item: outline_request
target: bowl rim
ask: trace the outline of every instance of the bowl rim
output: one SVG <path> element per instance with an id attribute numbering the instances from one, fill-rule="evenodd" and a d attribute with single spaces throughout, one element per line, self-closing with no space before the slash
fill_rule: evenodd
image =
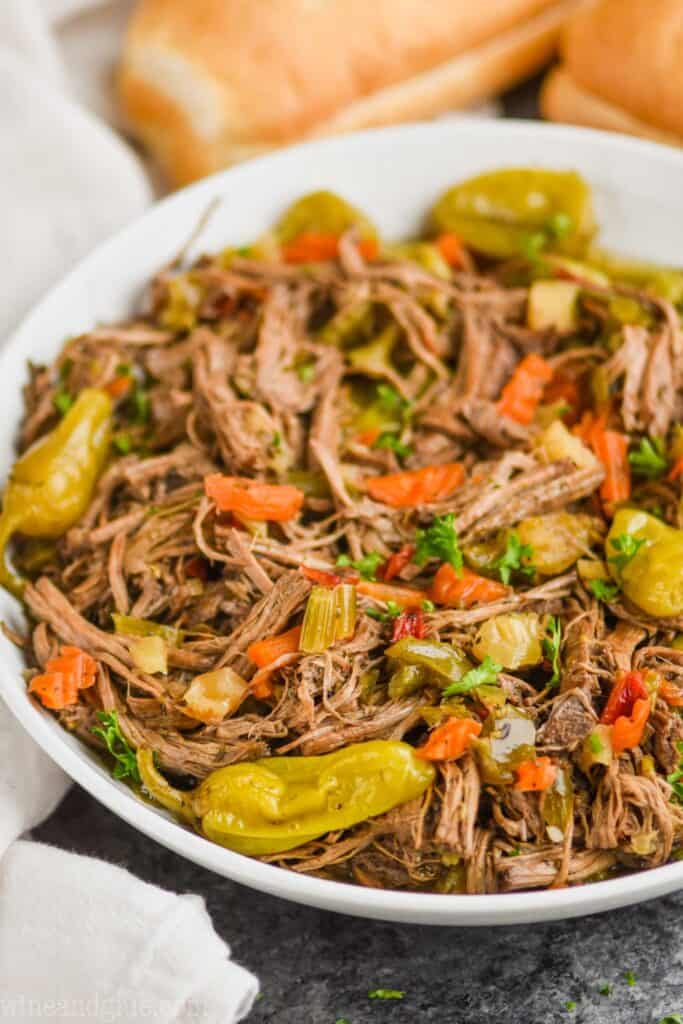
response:
<path id="1" fill-rule="evenodd" d="M 434 925 L 506 925 L 580 916 L 658 897 L 683 887 L 683 862 L 676 862 L 611 879 L 564 888 L 481 895 L 443 894 L 371 889 L 303 874 L 232 852 L 191 831 L 134 795 L 126 786 L 101 772 L 78 747 L 72 747 L 60 725 L 14 684 L 14 673 L 0 662 L 3 685 L 0 695 L 26 732 L 77 784 L 127 823 L 177 853 L 206 868 L 256 890 L 323 909 L 364 917 Z M 493 120 L 469 117 L 455 120 L 393 126 L 305 142 L 216 173 L 162 199 L 95 248 L 48 291 L 10 335 L 0 355 L 0 373 L 13 367 L 17 350 L 30 339 L 44 306 L 114 250 L 124 247 L 143 222 L 190 200 L 211 199 L 215 191 L 265 165 L 279 166 L 328 149 L 354 149 L 377 136 L 419 139 L 435 133 L 485 136 L 495 132 L 501 140 L 543 135 L 560 145 L 582 140 L 619 155 L 644 154 L 659 163 L 670 162 L 683 171 L 683 152 L 652 142 L 585 128 L 516 119 Z M 198 213 L 207 205 L 197 203 Z"/>

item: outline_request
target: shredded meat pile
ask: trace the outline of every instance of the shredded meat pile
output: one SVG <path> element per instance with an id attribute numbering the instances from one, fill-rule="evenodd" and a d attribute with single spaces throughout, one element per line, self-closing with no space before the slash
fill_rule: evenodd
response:
<path id="1" fill-rule="evenodd" d="M 289 652 L 272 665 L 267 696 L 250 698 L 222 722 L 204 725 L 186 712 L 185 694 L 195 676 L 227 665 L 248 682 L 258 670 L 247 649 L 301 623 L 314 580 L 300 568 L 359 579 L 351 565 L 376 552 L 375 579 L 381 583 L 392 555 L 409 548 L 388 585 L 432 592 L 439 556 L 418 563 L 411 557 L 417 534 L 448 515 L 471 570 L 503 583 L 495 601 L 427 601 L 421 609 L 424 639 L 453 644 L 473 660 L 482 623 L 511 611 L 551 616 L 561 632 L 555 681 L 548 660 L 498 673 L 499 698 L 534 724 L 536 757 L 545 757 L 571 782 L 570 815 L 559 829 L 548 812 L 551 794 L 488 781 L 475 744 L 458 758 L 435 760 L 436 781 L 420 799 L 270 859 L 291 869 L 372 886 L 446 892 L 498 892 L 573 884 L 669 860 L 683 840 L 683 812 L 666 777 L 677 769 L 683 728 L 678 707 L 656 694 L 641 741 L 608 761 L 585 764 L 586 747 L 620 673 L 652 673 L 683 691 L 683 652 L 671 644 L 683 621 L 648 615 L 617 592 L 601 602 L 573 563 L 558 573 L 542 575 L 517 564 L 506 580 L 480 560 L 522 522 L 553 513 L 584 514 L 594 523 L 583 561 L 600 560 L 611 512 L 601 495 L 606 470 L 598 458 L 579 466 L 570 457 L 550 458 L 536 444 L 543 425 L 502 415 L 497 402 L 524 357 L 537 353 L 552 370 L 553 380 L 573 384 L 578 404 L 565 419 L 570 428 L 586 410 L 597 369 L 609 400 L 603 411 L 613 431 L 667 438 L 682 412 L 683 348 L 676 311 L 663 300 L 616 288 L 645 306 L 649 324 L 626 325 L 620 347 L 605 344 L 609 294 L 594 286 L 572 334 L 526 326 L 527 288 L 503 284 L 505 267 L 456 269 L 446 280 L 409 261 L 365 260 L 352 231 L 340 240 L 338 259 L 300 266 L 239 257 L 202 257 L 191 269 L 170 268 L 155 277 L 135 320 L 72 338 L 52 367 L 32 367 L 20 444 L 23 450 L 57 423 L 55 400 L 91 385 L 117 394 L 113 452 L 83 518 L 31 568 L 24 600 L 33 624 L 26 648 L 32 669 L 42 671 L 63 644 L 79 647 L 97 661 L 97 684 L 58 714 L 64 726 L 98 747 L 96 711 L 115 711 L 128 744 L 154 750 L 158 768 L 185 789 L 221 766 L 278 754 L 319 755 L 370 739 L 402 739 L 419 748 L 447 713 L 438 684 L 390 697 L 388 685 L 393 668 L 385 656 L 397 624 L 390 604 L 359 587 L 355 633 L 320 653 Z M 301 513 L 287 521 L 253 524 L 221 511 L 205 492 L 204 479 L 212 474 L 295 485 L 305 493 Z M 447 497 L 398 508 L 371 498 L 365 480 L 456 461 L 463 466 L 463 482 Z M 168 648 L 168 674 L 141 672 L 131 654 L 133 638 L 113 629 L 112 612 L 182 629 L 183 643 Z M 681 527 L 681 478 L 633 478 L 632 501 Z M 484 725 L 497 710 L 482 691 L 452 704 Z M 383 397 L 399 411 L 392 426 L 375 429 L 365 413 Z M 32 542 L 18 540 L 14 562 L 29 565 Z"/>

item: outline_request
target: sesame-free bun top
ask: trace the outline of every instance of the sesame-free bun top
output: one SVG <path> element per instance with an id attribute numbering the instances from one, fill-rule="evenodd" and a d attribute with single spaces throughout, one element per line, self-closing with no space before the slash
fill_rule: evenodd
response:
<path id="1" fill-rule="evenodd" d="M 173 181 L 184 182 L 271 147 L 312 136 L 429 116 L 492 93 L 536 69 L 552 52 L 561 24 L 581 0 L 356 0 L 141 0 L 129 24 L 119 75 L 119 94 L 132 131 L 153 151 Z"/>
<path id="2" fill-rule="evenodd" d="M 549 76 L 543 90 L 542 109 L 551 118 L 619 130 L 665 141 L 683 144 L 683 0 L 600 0 L 595 5 L 579 12 L 567 23 L 562 43 L 563 64 Z"/>

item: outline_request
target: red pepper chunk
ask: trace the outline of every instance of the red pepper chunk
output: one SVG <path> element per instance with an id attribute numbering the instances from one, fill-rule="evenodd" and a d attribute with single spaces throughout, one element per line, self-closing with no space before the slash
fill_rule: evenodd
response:
<path id="1" fill-rule="evenodd" d="M 649 698 L 643 699 L 639 698 L 635 702 L 630 715 L 623 715 L 617 718 L 612 727 L 612 746 L 614 753 L 618 755 L 625 750 L 630 749 L 640 744 L 651 709 L 651 703 Z"/>
<path id="2" fill-rule="evenodd" d="M 637 700 L 649 700 L 649 694 L 644 682 L 643 673 L 634 671 L 621 674 L 616 680 L 600 718 L 601 724 L 613 725 L 619 717 L 631 715 Z"/>
<path id="3" fill-rule="evenodd" d="M 389 582 L 403 570 L 412 560 L 415 550 L 414 544 L 404 544 L 398 552 L 390 556 L 381 571 L 381 576 L 384 582 Z"/>
<path id="4" fill-rule="evenodd" d="M 95 684 L 97 664 L 91 656 L 77 647 L 65 645 L 61 647 L 59 656 L 47 661 L 45 673 L 36 676 L 29 682 L 29 692 L 36 694 L 45 707 L 55 710 L 61 710 L 66 707 L 78 703 L 78 691 L 91 687 Z"/>
<path id="5" fill-rule="evenodd" d="M 422 639 L 425 634 L 425 629 L 424 616 L 421 608 L 406 608 L 394 621 L 392 635 L 392 642 L 395 643 L 399 640 L 405 637 L 411 637 Z"/>
<path id="6" fill-rule="evenodd" d="M 335 573 L 302 565 L 300 568 L 301 573 L 312 582 L 324 587 L 332 588 L 342 583 L 343 581 L 341 576 Z"/>

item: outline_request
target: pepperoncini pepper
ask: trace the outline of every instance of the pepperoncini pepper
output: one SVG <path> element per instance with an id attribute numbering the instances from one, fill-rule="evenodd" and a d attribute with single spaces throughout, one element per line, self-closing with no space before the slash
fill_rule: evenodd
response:
<path id="1" fill-rule="evenodd" d="M 523 251 L 531 236 L 542 233 L 542 242 L 568 255 L 581 255 L 596 230 L 589 187 L 577 173 L 541 169 L 507 168 L 499 171 L 483 173 L 452 187 L 436 203 L 431 212 L 431 225 L 437 231 L 452 231 L 468 246 L 493 256 L 508 257 Z"/>
<path id="2" fill-rule="evenodd" d="M 404 666 L 415 666 L 421 668 L 428 679 L 443 687 L 459 681 L 473 667 L 472 663 L 462 651 L 452 645 L 431 640 L 406 637 L 399 640 L 385 651 L 386 656 Z"/>
<path id="3" fill-rule="evenodd" d="M 152 751 L 141 749 L 138 753 L 138 764 L 144 786 L 159 803 L 190 821 L 209 839 L 239 853 L 260 856 L 289 850 L 328 832 L 344 829 L 385 812 L 420 795 L 430 786 L 436 776 L 432 765 L 418 758 L 410 745 L 401 742 L 376 740 L 349 746 L 333 753 L 316 757 L 275 757 L 225 767 L 213 772 L 193 791 L 186 793 L 174 790 L 155 768 Z"/>
<path id="4" fill-rule="evenodd" d="M 61 421 L 52 431 L 40 439 L 15 463 L 3 496 L 2 514 L 0 518 L 0 584 L 19 597 L 25 582 L 6 565 L 5 552 L 10 539 L 15 532 L 34 538 L 57 539 L 76 523 L 85 511 L 109 450 L 112 407 L 110 397 L 103 390 L 88 388 L 81 392 L 74 404 Z"/>
<path id="5" fill-rule="evenodd" d="M 376 238 L 376 230 L 368 218 L 360 211 L 341 197 L 330 191 L 321 190 L 304 195 L 288 207 L 276 225 L 274 231 L 280 244 L 286 244 L 307 233 L 326 234 L 339 236 L 352 227 L 358 227 L 362 238 Z"/>
<path id="6" fill-rule="evenodd" d="M 482 778 L 487 783 L 493 785 L 511 785 L 515 779 L 515 769 L 524 762 L 535 758 L 535 727 L 531 718 L 512 706 L 506 706 L 498 712 L 487 717 L 480 739 L 476 740 L 473 745 Z"/>
<path id="7" fill-rule="evenodd" d="M 671 617 L 683 614 L 683 531 L 670 526 L 646 512 L 631 508 L 623 508 L 616 512 L 606 540 L 605 549 L 611 574 L 619 581 L 626 597 L 645 612 L 656 617 Z M 619 541 L 625 534 L 636 542 L 636 551 L 625 564 L 619 564 L 618 552 L 624 541 Z"/>

